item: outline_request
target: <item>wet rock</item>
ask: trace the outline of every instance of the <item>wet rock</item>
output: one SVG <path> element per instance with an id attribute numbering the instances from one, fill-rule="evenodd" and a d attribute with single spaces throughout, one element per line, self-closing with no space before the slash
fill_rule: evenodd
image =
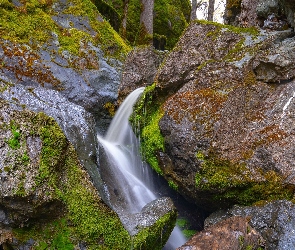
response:
<path id="1" fill-rule="evenodd" d="M 221 222 L 226 224 L 228 220 L 234 220 L 239 217 L 247 221 L 248 225 L 255 230 L 263 239 L 265 249 L 283 250 L 292 249 L 294 245 L 295 240 L 294 233 L 294 219 L 295 207 L 293 203 L 285 200 L 280 200 L 276 201 L 270 202 L 260 206 L 246 207 L 236 206 L 231 209 L 227 211 L 215 213 L 211 215 L 206 219 L 205 224 L 205 230 L 218 227 Z M 259 243 L 256 239 L 256 244 Z"/>
<path id="2" fill-rule="evenodd" d="M 1 98 L 1 103 L 0 116 L 3 117 L 1 124 L 1 137 L 5 142 L 0 151 L 0 216 L 0 228 L 4 230 L 13 227 L 22 227 L 31 223 L 35 219 L 43 220 L 56 218 L 63 213 L 64 205 L 54 194 L 54 188 L 47 183 L 37 184 L 42 178 L 39 170 L 41 155 L 41 149 L 43 144 L 37 131 L 40 125 L 37 120 L 35 124 L 31 124 L 34 119 L 38 120 L 41 117 L 32 112 L 27 110 L 21 111 L 13 108 L 5 101 Z M 57 161 L 52 161 L 52 168 L 58 168 L 63 159 L 62 157 Z M 67 146 L 66 142 L 61 140 L 60 143 L 60 149 L 65 150 Z M 34 154 L 27 153 L 34 147 Z M 37 148 L 34 142 L 38 142 Z M 27 138 L 35 138 L 33 140 Z"/>
<path id="3" fill-rule="evenodd" d="M 5 90 L 0 93 L 0 97 L 8 101 L 11 105 L 17 109 L 21 109 L 24 107 L 36 112 L 43 112 L 55 119 L 63 130 L 69 141 L 73 144 L 77 151 L 82 164 L 85 166 L 98 190 L 103 190 L 103 185 L 97 165 L 98 160 L 95 126 L 93 116 L 82 107 L 75 104 L 69 101 L 60 93 L 54 90 L 38 86 L 34 88 L 24 86 L 20 84 L 13 84 L 10 80 L 10 85 L 7 84 L 8 79 L 2 75 L 1 85 Z M 33 161 L 38 161 L 38 148 L 40 151 L 40 139 L 30 137 L 26 140 L 29 146 L 28 154 L 32 156 Z"/>
<path id="4" fill-rule="evenodd" d="M 194 236 L 186 243 L 182 246 L 176 249 L 181 250 L 191 250 L 206 249 L 227 250 L 252 249 L 257 249 L 260 247 L 264 247 L 264 240 L 262 237 L 254 228 L 249 225 L 249 221 L 247 217 L 235 216 L 217 223 L 213 226 L 208 227 L 204 230 Z"/>
<path id="5" fill-rule="evenodd" d="M 133 51 L 129 53 L 125 62 L 122 75 L 122 81 L 119 88 L 119 95 L 118 102 L 120 103 L 124 100 L 126 96 L 134 90 L 139 87 L 151 85 L 153 82 L 158 69 L 165 55 L 166 52 L 158 51 L 150 47 L 146 47 L 142 48 L 139 47 L 134 49 Z"/>
<path id="6" fill-rule="evenodd" d="M 131 235 L 136 235 L 139 231 L 143 229 L 151 226 L 156 223 L 156 221 L 166 214 L 170 214 L 171 218 L 175 217 L 176 220 L 177 213 L 176 209 L 171 199 L 167 197 L 163 197 L 165 198 L 159 198 L 149 203 L 143 207 L 140 213 L 128 215 L 124 218 L 124 216 L 122 217 L 123 219 L 124 225 Z M 169 230 L 174 227 L 173 220 L 172 220 L 170 225 L 168 224 L 166 225 L 168 230 Z M 167 230 L 163 228 L 163 231 Z"/>

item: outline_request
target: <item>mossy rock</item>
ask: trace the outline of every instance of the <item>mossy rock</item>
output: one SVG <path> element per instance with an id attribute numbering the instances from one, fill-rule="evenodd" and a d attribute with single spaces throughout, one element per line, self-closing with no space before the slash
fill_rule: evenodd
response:
<path id="1" fill-rule="evenodd" d="M 197 204 L 201 205 L 210 211 L 231 206 L 235 204 L 251 205 L 262 200 L 293 199 L 295 189 L 293 181 L 289 177 L 293 173 L 291 150 L 288 145 L 293 145 L 292 124 L 291 118 L 285 111 L 287 106 L 291 115 L 292 109 L 288 105 L 293 105 L 293 82 L 285 85 L 279 84 L 275 74 L 270 75 L 278 84 L 270 84 L 261 81 L 253 67 L 259 64 L 264 65 L 266 57 L 272 58 L 278 46 L 275 39 L 284 39 L 285 32 L 273 34 L 278 38 L 268 35 L 255 28 L 242 28 L 205 21 L 194 21 L 188 28 L 177 45 L 160 66 L 154 85 L 147 89 L 148 93 L 142 96 L 144 100 L 140 100 L 133 117 L 138 119 L 135 123 L 140 125 L 142 144 L 147 144 L 143 151 L 147 161 L 173 186 L 182 194 Z M 289 58 L 289 49 L 281 49 L 287 45 L 280 45 L 280 51 L 286 51 L 285 55 Z M 293 75 L 293 68 L 288 67 L 288 75 Z M 290 42 L 287 38 L 282 44 Z M 273 72 L 271 67 L 268 73 Z M 269 45 L 271 49 L 265 50 Z"/>
<path id="2" fill-rule="evenodd" d="M 0 3 L 1 8 L 0 11 L 1 18 L 0 22 L 1 30 L 0 29 L 1 38 L 11 41 L 15 43 L 26 44 L 34 48 L 37 48 L 48 42 L 56 36 L 57 36 L 61 51 L 66 50 L 76 55 L 80 52 L 80 42 L 90 42 L 95 45 L 101 47 L 108 56 L 123 58 L 130 49 L 115 31 L 107 21 L 103 20 L 94 4 L 89 0 L 74 1 L 69 1 L 66 5 L 62 5 L 59 1 L 47 1 L 43 2 L 31 0 L 17 6 L 9 2 Z M 85 22 L 85 24 L 90 26 L 89 30 L 77 28 L 71 21 L 68 27 L 64 27 L 54 20 L 55 16 L 61 16 L 70 15 L 81 17 Z"/>
<path id="3" fill-rule="evenodd" d="M 18 247 L 24 245 L 31 244 L 32 249 L 72 249 L 80 244 L 84 244 L 87 249 L 161 249 L 166 242 L 174 226 L 177 214 L 175 210 L 171 210 L 162 216 L 150 226 L 140 228 L 136 234 L 131 236 L 122 224 L 117 214 L 106 205 L 93 185 L 88 174 L 81 165 L 74 148 L 68 141 L 60 128 L 53 118 L 49 117 L 43 113 L 35 113 L 28 110 L 11 110 L 7 102 L 1 100 L 0 104 L 2 112 L 10 112 L 8 116 L 1 123 L 1 128 L 7 137 L 2 146 L 0 153 L 10 168 L 1 169 L 1 175 L 5 175 L 6 179 L 15 178 L 14 187 L 7 189 L 2 185 L 1 195 L 5 195 L 6 199 L 1 199 L 0 205 L 5 209 L 9 223 L 13 229 L 6 242 L 6 246 Z M 16 241 L 10 242 L 11 234 Z M 31 141 L 39 140 L 37 144 Z"/>

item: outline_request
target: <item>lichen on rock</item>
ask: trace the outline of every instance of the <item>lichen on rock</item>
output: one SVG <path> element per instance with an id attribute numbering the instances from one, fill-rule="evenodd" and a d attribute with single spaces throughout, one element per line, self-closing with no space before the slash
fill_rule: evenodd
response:
<path id="1" fill-rule="evenodd" d="M 152 148 L 150 159 L 154 157 L 156 164 L 167 181 L 176 184 L 179 192 L 190 200 L 211 210 L 229 206 L 236 203 L 249 205 L 261 200 L 293 199 L 294 191 L 294 184 L 290 154 L 291 147 L 282 145 L 293 145 L 294 136 L 290 133 L 291 119 L 289 105 L 293 105 L 293 67 L 289 63 L 293 60 L 287 51 L 292 50 L 293 43 L 288 42 L 291 31 L 272 32 L 268 33 L 257 29 L 246 29 L 207 22 L 196 21 L 190 25 L 176 47 L 165 59 L 158 71 L 153 90 L 147 95 L 148 99 L 142 102 L 148 122 L 142 127 L 142 143 L 148 142 L 150 137 L 144 138 L 144 131 L 149 131 L 155 135 L 149 126 L 152 116 L 158 112 L 162 114 L 156 124 L 160 131 L 158 138 L 164 139 L 164 146 Z M 273 60 L 277 66 L 262 68 L 268 60 Z M 278 84 L 268 85 L 268 77 Z M 278 41 L 290 45 L 283 49 Z M 273 68 L 279 69 L 274 74 L 270 73 Z M 279 81 L 286 81 L 288 85 L 281 85 Z M 282 76 L 278 64 L 284 70 Z M 144 116 L 139 113 L 138 117 L 144 120 Z M 287 82 L 285 76 L 290 76 Z"/>

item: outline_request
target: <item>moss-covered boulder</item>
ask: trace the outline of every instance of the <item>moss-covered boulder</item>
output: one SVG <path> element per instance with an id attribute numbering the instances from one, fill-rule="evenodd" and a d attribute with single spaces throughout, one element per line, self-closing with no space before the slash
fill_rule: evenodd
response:
<path id="1" fill-rule="evenodd" d="M 96 7 L 90 0 L 68 1 L 47 1 L 43 2 L 31 0 L 26 2 L 14 1 L 0 1 L 0 13 L 1 17 L 0 24 L 1 28 L 0 33 L 0 64 L 1 72 L 12 80 L 33 89 L 39 86 L 59 91 L 62 95 L 70 101 L 83 107 L 88 111 L 94 114 L 98 121 L 103 121 L 99 118 L 108 118 L 108 113 L 105 104 L 115 102 L 120 79 L 122 62 L 130 48 L 110 25 L 99 13 Z"/>
<path id="2" fill-rule="evenodd" d="M 129 234 L 122 224 L 117 214 L 104 203 L 97 190 L 93 185 L 89 176 L 80 163 L 74 148 L 69 142 L 54 119 L 42 113 L 37 113 L 30 111 L 23 106 L 14 106 L 10 103 L 1 99 L 0 104 L 0 127 L 1 133 L 0 141 L 1 145 L 0 156 L 0 229 L 1 233 L 0 246 L 6 248 L 15 248 L 30 247 L 30 249 L 128 249 L 161 249 L 167 240 L 174 226 L 177 214 L 171 201 L 164 200 L 157 205 L 153 204 L 147 206 L 141 215 L 141 220 L 146 222 L 147 216 L 149 223 L 141 223 L 133 234 Z M 157 208 L 162 213 L 156 213 Z M 161 210 L 160 205 L 165 209 Z"/>
<path id="3" fill-rule="evenodd" d="M 164 61 L 158 72 L 155 84 L 147 89 L 143 95 L 146 99 L 139 104 L 135 118 L 142 120 L 141 136 L 147 161 L 166 178 L 169 184 L 189 199 L 204 206 L 209 210 L 213 210 L 235 204 L 252 204 L 260 200 L 292 199 L 294 194 L 293 161 L 294 140 L 293 129 L 294 56 L 290 51 L 294 51 L 294 38 L 288 38 L 291 31 L 269 33 L 253 29 L 244 29 L 212 23 L 197 22 L 191 24 L 176 47 Z"/>

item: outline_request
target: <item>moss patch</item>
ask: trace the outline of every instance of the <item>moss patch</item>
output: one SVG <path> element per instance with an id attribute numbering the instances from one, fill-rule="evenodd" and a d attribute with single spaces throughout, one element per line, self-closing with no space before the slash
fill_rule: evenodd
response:
<path id="1" fill-rule="evenodd" d="M 23 118 L 27 121 L 30 136 L 42 138 L 42 146 L 38 174 L 36 175 L 35 186 L 30 190 L 24 190 L 25 175 L 14 194 L 24 197 L 35 190 L 45 190 L 44 197 L 50 197 L 51 201 L 59 200 L 64 205 L 58 213 L 59 218 L 54 220 L 47 218 L 47 221 L 37 222 L 31 223 L 32 226 L 13 230 L 14 236 L 21 242 L 26 242 L 31 239 L 35 241 L 33 249 L 74 249 L 81 241 L 89 249 L 161 249 L 168 238 L 173 228 L 176 217 L 176 211 L 168 213 L 159 219 L 155 224 L 148 228 L 144 228 L 136 235 L 131 237 L 125 229 L 116 213 L 109 208 L 101 199 L 97 191 L 93 186 L 86 171 L 81 166 L 74 148 L 69 143 L 57 123 L 51 118 L 42 113 L 35 114 L 31 112 L 27 112 Z M 22 156 L 23 165 L 28 164 L 28 157 L 26 151 Z M 20 142 L 22 144 L 23 135 Z"/>
<path id="2" fill-rule="evenodd" d="M 48 41 L 52 36 L 52 31 L 57 35 L 61 51 L 66 50 L 73 54 L 78 55 L 81 43 L 91 42 L 95 45 L 101 45 L 106 55 L 122 59 L 130 51 L 130 47 L 126 45 L 119 35 L 116 33 L 108 22 L 98 19 L 99 14 L 95 6 L 90 0 L 72 1 L 68 8 L 64 10 L 63 14 L 69 14 L 85 18 L 85 20 L 88 20 L 91 26 L 98 35 L 92 35 L 84 31 L 73 28 L 65 29 L 54 22 L 51 16 L 56 14 L 52 8 L 53 1 L 50 0 L 46 1 L 28 0 L 20 7 L 15 6 L 9 2 L 0 3 L 0 14 L 1 18 L 0 23 L 0 36 L 4 39 L 23 44 L 23 43 L 28 44 L 33 47 L 38 47 Z"/>
<path id="3" fill-rule="evenodd" d="M 161 134 L 159 126 L 159 122 L 162 117 L 164 113 L 159 107 L 160 104 L 158 102 L 151 94 L 154 89 L 156 85 L 154 84 L 146 88 L 140 98 L 130 119 L 132 123 L 136 125 L 139 124 L 140 129 L 141 143 L 141 151 L 144 158 L 157 173 L 162 174 L 162 170 L 160 169 L 156 155 L 157 150 L 164 151 L 164 139 Z"/>
<path id="4" fill-rule="evenodd" d="M 200 172 L 196 173 L 195 182 L 197 190 L 210 193 L 214 199 L 226 204 L 233 204 L 235 203 L 245 205 L 251 205 L 257 201 L 266 200 L 272 200 L 283 199 L 292 200 L 295 188 L 284 184 L 283 180 L 276 172 L 272 171 L 263 172 L 262 169 L 260 174 L 263 176 L 263 180 L 254 180 L 249 170 L 247 170 L 246 166 L 242 164 L 234 164 L 229 161 L 220 159 L 215 156 L 211 153 L 207 156 L 202 155 L 199 151 L 196 156 L 201 162 Z"/>

